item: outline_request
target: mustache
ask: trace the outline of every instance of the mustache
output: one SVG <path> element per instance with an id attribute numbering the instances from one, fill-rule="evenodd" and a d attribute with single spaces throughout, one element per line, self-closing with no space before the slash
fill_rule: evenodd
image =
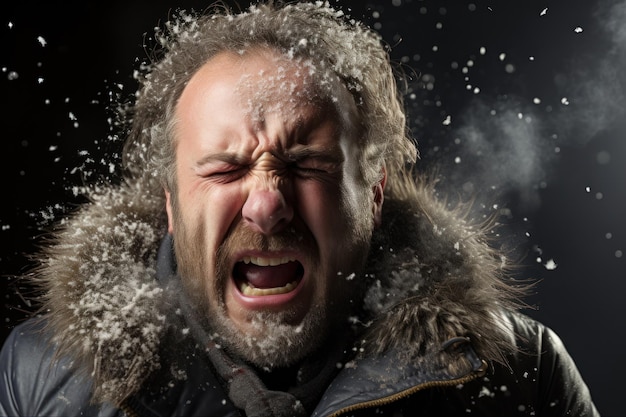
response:
<path id="1" fill-rule="evenodd" d="M 286 249 L 295 249 L 307 253 L 312 253 L 316 252 L 316 246 L 314 237 L 308 228 L 304 227 L 289 226 L 280 232 L 272 235 L 267 235 L 254 231 L 241 220 L 231 229 L 220 246 L 218 247 L 217 254 L 218 259 L 224 256 L 231 257 L 235 252 L 243 249 L 247 250 L 270 251 L 280 251 Z"/>

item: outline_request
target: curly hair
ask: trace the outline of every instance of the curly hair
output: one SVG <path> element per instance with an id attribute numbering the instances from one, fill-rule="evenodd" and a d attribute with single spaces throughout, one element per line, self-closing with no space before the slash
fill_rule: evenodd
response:
<path id="1" fill-rule="evenodd" d="M 388 175 L 386 195 L 401 194 L 410 175 L 408 169 L 415 161 L 418 152 L 408 133 L 403 104 L 387 49 L 377 33 L 321 1 L 288 3 L 269 0 L 256 3 L 244 11 L 234 12 L 222 3 L 214 5 L 202 13 L 177 12 L 163 27 L 156 30 L 157 47 L 151 64 L 147 65 L 139 79 L 140 87 L 131 111 L 132 119 L 130 133 L 124 149 L 123 164 L 127 177 L 146 181 L 148 186 L 175 190 L 175 112 L 177 101 L 189 80 L 203 64 L 221 52 L 241 53 L 254 48 L 270 48 L 291 58 L 304 59 L 314 64 L 317 71 L 337 77 L 351 94 L 357 104 L 360 127 L 360 166 L 364 181 L 369 184 L 380 181 L 383 166 Z"/>

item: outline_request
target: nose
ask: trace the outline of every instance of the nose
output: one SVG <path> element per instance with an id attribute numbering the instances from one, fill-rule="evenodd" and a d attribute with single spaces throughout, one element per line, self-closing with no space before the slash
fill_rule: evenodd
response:
<path id="1" fill-rule="evenodd" d="M 267 189 L 259 189 L 251 190 L 245 203 L 242 209 L 242 215 L 245 221 L 256 231 L 268 235 L 279 232 L 287 226 L 293 218 L 293 207 L 286 201 L 282 192 L 277 188 L 271 188 Z"/>

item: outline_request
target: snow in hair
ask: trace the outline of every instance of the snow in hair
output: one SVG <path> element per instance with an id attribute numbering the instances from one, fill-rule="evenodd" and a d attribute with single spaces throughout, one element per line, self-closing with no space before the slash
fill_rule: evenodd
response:
<path id="1" fill-rule="evenodd" d="M 179 11 L 162 27 L 156 29 L 155 38 L 158 44 L 151 62 L 138 77 L 141 85 L 132 114 L 132 128 L 125 154 L 126 168 L 132 176 L 145 178 L 159 187 L 161 183 L 171 184 L 174 161 L 173 142 L 171 138 L 175 105 L 188 81 L 207 60 L 219 53 L 227 51 L 240 54 L 259 48 L 274 49 L 287 58 L 309 63 L 320 87 L 335 85 L 338 78 L 353 97 L 358 108 L 362 145 L 361 166 L 365 182 L 374 183 L 379 177 L 384 163 L 389 177 L 388 186 L 393 192 L 395 177 L 400 178 L 406 163 L 415 161 L 416 151 L 414 144 L 407 136 L 405 114 L 387 52 L 379 35 L 325 2 L 276 5 L 272 2 L 255 4 L 245 11 L 234 13 L 225 7 L 215 7 L 206 13 L 198 14 Z"/>

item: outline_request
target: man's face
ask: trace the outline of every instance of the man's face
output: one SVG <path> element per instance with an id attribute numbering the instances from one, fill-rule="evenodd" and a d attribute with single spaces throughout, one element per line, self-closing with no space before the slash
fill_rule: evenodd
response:
<path id="1" fill-rule="evenodd" d="M 365 185 L 359 170 L 355 103 L 342 85 L 316 74 L 310 64 L 289 59 L 269 50 L 253 50 L 241 55 L 222 53 L 212 58 L 193 76 L 181 95 L 176 110 L 176 194 L 166 191 L 169 228 L 174 237 L 179 273 L 187 292 L 206 320 L 211 332 L 233 353 L 260 366 L 284 366 L 296 362 L 318 347 L 335 327 L 344 327 L 358 291 L 358 275 L 368 250 L 374 219 L 379 216 L 382 203 L 382 185 Z"/>

